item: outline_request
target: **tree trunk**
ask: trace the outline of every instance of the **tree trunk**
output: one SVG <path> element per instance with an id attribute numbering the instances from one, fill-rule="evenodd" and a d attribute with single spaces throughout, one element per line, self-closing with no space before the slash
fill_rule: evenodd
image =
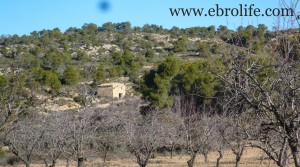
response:
<path id="1" fill-rule="evenodd" d="M 293 139 L 290 139 L 288 140 L 291 151 L 293 158 L 295 167 L 300 167 L 300 162 L 298 154 L 298 150 L 297 143 L 296 141 L 295 143 Z"/>
<path id="2" fill-rule="evenodd" d="M 56 160 L 52 160 L 52 164 L 51 167 L 55 167 L 56 165 Z"/>
<path id="3" fill-rule="evenodd" d="M 288 167 L 289 165 L 289 158 L 286 158 L 285 162 L 284 163 L 283 167 Z"/>
<path id="4" fill-rule="evenodd" d="M 194 165 L 195 160 L 196 156 L 196 154 L 192 154 L 191 157 L 191 159 L 187 161 L 188 167 L 193 167 Z"/>
<path id="5" fill-rule="evenodd" d="M 144 161 L 138 157 L 137 158 L 137 163 L 138 163 L 140 167 L 146 167 L 147 163 L 148 162 Z"/>
<path id="6" fill-rule="evenodd" d="M 218 159 L 217 157 L 216 167 L 219 167 L 220 163 L 220 161 L 223 157 L 223 152 L 222 151 L 218 151 L 219 155 Z"/>
<path id="7" fill-rule="evenodd" d="M 26 167 L 30 167 L 30 162 L 27 162 L 25 163 Z"/>
<path id="8" fill-rule="evenodd" d="M 287 151 L 288 139 L 289 138 L 284 138 L 284 141 L 282 146 L 280 150 L 279 159 L 278 163 L 277 161 L 278 166 L 285 167 L 289 166 L 288 165 L 289 159 Z"/>
<path id="9" fill-rule="evenodd" d="M 104 163 L 105 164 L 107 156 L 107 154 L 108 150 L 105 150 L 103 159 Z"/>
<path id="10" fill-rule="evenodd" d="M 240 155 L 236 155 L 235 167 L 238 167 L 239 165 L 240 159 L 241 161 L 241 156 Z"/>
<path id="11" fill-rule="evenodd" d="M 108 152 L 109 147 L 108 149 L 107 146 L 104 150 L 103 162 L 103 166 L 105 166 L 106 161 Z"/>
<path id="12" fill-rule="evenodd" d="M 84 167 L 84 158 L 80 157 L 82 158 L 78 158 L 77 162 L 78 160 L 78 164 L 77 167 Z"/>
<path id="13" fill-rule="evenodd" d="M 170 159 L 174 158 L 173 157 L 173 154 L 174 148 L 172 145 L 170 155 Z"/>
<path id="14" fill-rule="evenodd" d="M 144 160 L 139 157 L 137 157 L 137 162 L 140 167 L 146 167 L 147 165 L 148 160 Z"/>
<path id="15" fill-rule="evenodd" d="M 66 167 L 69 167 L 69 162 L 70 158 L 67 158 L 66 163 Z"/>
<path id="16" fill-rule="evenodd" d="M 46 159 L 44 159 L 45 167 L 48 167 L 48 163 Z"/>
<path id="17" fill-rule="evenodd" d="M 208 154 L 207 153 L 203 153 L 204 157 L 204 162 L 207 163 L 208 161 Z"/>

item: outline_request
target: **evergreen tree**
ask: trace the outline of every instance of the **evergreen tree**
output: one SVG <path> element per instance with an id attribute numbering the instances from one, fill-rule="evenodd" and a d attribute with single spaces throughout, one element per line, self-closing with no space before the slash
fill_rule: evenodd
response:
<path id="1" fill-rule="evenodd" d="M 80 74 L 78 70 L 73 66 L 68 66 L 65 70 L 63 74 L 63 83 L 67 85 L 77 85 L 80 80 Z"/>

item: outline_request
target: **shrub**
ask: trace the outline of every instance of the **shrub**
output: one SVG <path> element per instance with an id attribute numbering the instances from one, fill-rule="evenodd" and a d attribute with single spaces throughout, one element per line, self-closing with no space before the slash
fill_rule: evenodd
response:
<path id="1" fill-rule="evenodd" d="M 7 164 L 8 164 L 12 166 L 13 166 L 21 161 L 20 160 L 18 157 L 14 156 L 10 156 L 7 158 L 7 162 L 6 160 Z"/>
<path id="2" fill-rule="evenodd" d="M 77 85 L 80 79 L 80 75 L 78 71 L 75 67 L 71 66 L 70 66 L 64 71 L 63 76 L 63 80 L 64 84 L 69 85 Z"/>
<path id="3" fill-rule="evenodd" d="M 77 96 L 78 97 L 74 97 L 73 101 L 74 99 L 75 102 L 80 104 L 81 105 L 85 105 L 86 103 L 86 99 L 82 96 Z"/>

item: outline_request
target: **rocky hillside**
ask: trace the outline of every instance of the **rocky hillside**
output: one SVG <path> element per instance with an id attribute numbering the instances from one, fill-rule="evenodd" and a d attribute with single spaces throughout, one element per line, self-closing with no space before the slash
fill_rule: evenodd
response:
<path id="1" fill-rule="evenodd" d="M 48 105 L 43 105 L 43 110 L 64 110 L 75 109 L 82 106 L 82 97 L 87 95 L 91 96 L 94 103 L 107 105 L 111 100 L 102 97 L 96 93 L 96 87 L 102 83 L 117 82 L 124 83 L 128 86 L 127 96 L 139 98 L 140 94 L 138 90 L 140 85 L 141 79 L 145 72 L 155 69 L 159 63 L 171 55 L 174 55 L 183 61 L 191 61 L 199 59 L 218 59 L 226 56 L 226 52 L 232 50 L 233 46 L 242 52 L 250 52 L 254 54 L 264 54 L 268 52 L 268 45 L 274 34 L 265 25 L 243 27 L 239 27 L 236 31 L 229 30 L 226 26 L 221 26 L 217 28 L 213 26 L 207 27 L 196 27 L 181 29 L 174 27 L 171 29 L 165 29 L 160 26 L 147 24 L 142 27 L 132 27 L 129 22 L 121 23 L 106 23 L 101 26 L 93 24 L 86 24 L 79 28 L 70 28 L 63 32 L 58 29 L 35 31 L 29 35 L 17 36 L 19 35 L 1 36 L 0 41 L 0 73 L 3 78 L 9 82 L 14 82 L 14 78 L 18 78 L 23 86 L 42 104 L 46 101 Z"/>

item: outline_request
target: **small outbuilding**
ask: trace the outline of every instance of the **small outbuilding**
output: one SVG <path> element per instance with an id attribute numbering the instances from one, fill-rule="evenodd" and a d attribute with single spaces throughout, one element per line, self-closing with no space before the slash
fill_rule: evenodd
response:
<path id="1" fill-rule="evenodd" d="M 124 98 L 124 97 L 126 93 L 126 89 L 125 84 L 121 83 L 104 83 L 106 84 L 102 84 L 98 86 L 98 90 L 97 91 L 98 95 L 114 99 L 119 99 L 117 100 Z"/>

